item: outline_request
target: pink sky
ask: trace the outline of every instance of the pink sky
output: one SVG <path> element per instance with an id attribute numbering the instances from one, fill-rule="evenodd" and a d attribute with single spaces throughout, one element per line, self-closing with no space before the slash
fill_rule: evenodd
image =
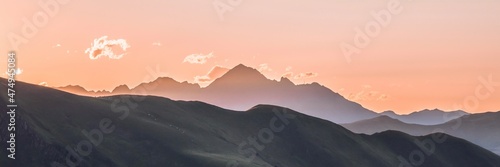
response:
<path id="1" fill-rule="evenodd" d="M 15 49 L 18 55 L 18 65 L 23 71 L 17 79 L 35 84 L 46 82 L 49 86 L 80 85 L 90 90 L 111 89 L 120 84 L 127 84 L 132 87 L 147 80 L 148 70 L 158 68 L 162 73 L 179 81 L 195 82 L 195 77 L 204 75 L 215 66 L 230 68 L 240 63 L 257 68 L 268 66 L 263 72 L 270 79 L 278 79 L 287 72 L 297 74 L 311 72 L 319 75 L 312 78 L 292 80 L 297 83 L 318 82 L 374 111 L 394 110 L 400 114 L 427 108 L 454 109 L 454 104 L 464 105 L 464 100 L 478 106 L 466 108 L 471 112 L 495 111 L 500 110 L 500 85 L 493 90 L 481 89 L 483 93 L 490 94 L 487 98 L 476 98 L 475 91 L 481 84 L 479 77 L 488 78 L 491 74 L 493 81 L 500 81 L 500 0 L 445 0 L 437 2 L 429 0 L 373 1 L 325 0 L 318 1 L 282 0 L 269 1 L 263 0 L 242 1 L 238 4 L 231 4 L 226 0 L 130 1 L 74 1 L 41 0 L 41 2 L 56 2 L 60 9 L 51 16 L 35 1 L 5 0 L 0 9 L 1 32 L 4 37 L 0 42 L 1 54 Z M 392 14 L 387 26 L 382 26 L 379 33 L 370 39 L 369 44 L 347 60 L 339 46 L 343 42 L 353 45 L 357 27 L 364 30 L 367 24 L 375 21 L 370 12 L 388 10 L 388 3 L 399 3 L 400 13 Z M 115 54 L 125 53 L 121 59 L 112 59 L 105 57 L 91 59 L 86 51 L 94 40 L 104 36 L 111 40 L 124 39 L 130 47 L 123 51 L 117 46 L 111 48 Z M 23 36 L 23 17 L 33 24 L 33 16 L 47 16 L 48 22 L 37 27 L 37 32 L 30 37 Z M 204 64 L 193 64 L 183 61 L 188 55 L 195 54 L 207 55 L 213 54 Z M 227 5 L 231 10 L 224 13 L 222 21 L 213 5 L 217 1 Z M 15 34 L 25 38 L 27 42 L 16 45 L 10 42 L 9 35 Z M 6 69 L 6 59 L 1 59 L 0 68 Z M 44 17 L 37 17 L 40 23 Z"/>

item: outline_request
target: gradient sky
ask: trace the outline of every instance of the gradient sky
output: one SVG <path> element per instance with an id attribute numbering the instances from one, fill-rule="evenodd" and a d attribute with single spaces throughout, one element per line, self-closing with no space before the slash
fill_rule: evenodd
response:
<path id="1" fill-rule="evenodd" d="M 61 5 L 53 17 L 48 16 L 48 22 L 38 27 L 38 31 L 17 49 L 19 66 L 23 71 L 16 79 L 37 84 L 44 82 L 51 86 L 80 85 L 91 90 L 112 89 L 119 84 L 126 84 L 132 87 L 142 82 L 152 80 L 148 74 L 148 69 L 156 70 L 179 81 L 195 82 L 195 77 L 205 75 L 215 66 L 231 68 L 240 63 L 260 69 L 268 78 L 278 79 L 287 72 L 293 72 L 294 76 L 303 73 L 315 73 L 316 77 L 291 80 L 298 84 L 318 82 L 374 111 L 394 110 L 399 113 L 406 113 L 427 108 L 456 109 L 456 103 L 463 106 L 465 100 L 471 107 L 477 101 L 476 107 L 463 108 L 470 112 L 500 111 L 500 85 L 489 91 L 482 88 L 482 93 L 490 93 L 490 97 L 478 99 L 474 96 L 476 89 L 481 83 L 478 78 L 492 76 L 493 81 L 500 81 L 500 0 L 442 0 L 438 2 L 430 0 L 399 0 L 401 12 L 390 16 L 391 20 L 360 53 L 351 56 L 351 62 L 347 61 L 340 48 L 342 42 L 353 44 L 356 33 L 355 28 L 364 29 L 366 24 L 375 21 L 370 12 L 387 10 L 389 1 L 320 0 L 316 1 L 296 0 L 242 0 L 240 4 L 232 4 L 225 0 L 176 0 L 122 1 L 115 0 L 101 1 L 84 1 L 68 0 L 67 4 Z M 9 40 L 9 33 L 22 36 L 23 18 L 31 22 L 38 12 L 46 13 L 37 1 L 1 0 L 0 13 L 1 53 L 6 54 L 15 47 Z M 86 51 L 94 40 L 106 35 L 110 39 L 124 39 L 130 47 L 124 52 L 119 46 L 111 47 L 116 54 L 125 53 L 121 59 L 111 59 L 107 57 L 91 59 Z M 193 54 L 210 55 L 204 64 L 192 64 L 183 60 Z M 226 4 L 232 10 L 225 12 L 222 21 L 213 5 L 216 1 Z M 0 68 L 6 69 L 6 59 L 0 59 Z"/>

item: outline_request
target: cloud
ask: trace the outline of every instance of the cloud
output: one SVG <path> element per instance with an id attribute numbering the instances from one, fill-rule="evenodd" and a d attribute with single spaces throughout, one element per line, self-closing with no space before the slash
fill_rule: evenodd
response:
<path id="1" fill-rule="evenodd" d="M 52 47 L 52 48 L 61 47 L 61 45 L 59 44 L 57 44 Z"/>
<path id="2" fill-rule="evenodd" d="M 210 58 L 214 57 L 213 52 L 205 55 L 201 54 L 193 54 L 189 55 L 184 59 L 183 63 L 187 62 L 191 64 L 205 64 L 209 58 Z"/>
<path id="3" fill-rule="evenodd" d="M 219 66 L 214 66 L 206 75 L 202 76 L 197 76 L 193 79 L 195 79 L 195 82 L 200 83 L 209 82 L 214 80 L 220 77 L 230 70 L 231 69 Z"/>
<path id="4" fill-rule="evenodd" d="M 258 70 L 259 72 L 272 71 L 272 69 L 267 65 L 269 64 L 263 63 L 265 64 L 261 64 L 258 66 Z"/>
<path id="5" fill-rule="evenodd" d="M 378 94 L 380 93 L 377 91 L 371 91 L 367 93 L 369 94 L 366 96 L 371 97 L 373 97 L 377 95 Z"/>
<path id="6" fill-rule="evenodd" d="M 195 76 L 195 78 L 194 78 L 196 83 L 203 83 L 212 81 L 212 79 L 210 77 L 206 76 Z"/>
<path id="7" fill-rule="evenodd" d="M 377 101 L 384 101 L 388 99 L 388 95 L 384 94 L 381 94 L 377 99 Z"/>
<path id="8" fill-rule="evenodd" d="M 292 69 L 291 65 L 290 67 L 289 65 L 288 68 L 287 66 L 285 70 L 287 71 L 291 71 Z"/>
<path id="9" fill-rule="evenodd" d="M 90 59 L 94 60 L 99 58 L 102 57 L 107 57 L 111 59 L 120 59 L 127 53 L 120 54 L 116 54 L 112 51 L 115 46 L 119 46 L 123 51 L 126 51 L 131 46 L 123 39 L 110 40 L 106 39 L 109 37 L 105 36 L 104 36 L 99 38 L 94 40 L 94 41 L 91 45 L 91 47 L 86 49 L 85 52 L 89 54 Z"/>
<path id="10" fill-rule="evenodd" d="M 44 86 L 48 87 L 49 86 L 47 82 L 42 82 L 37 85 Z"/>
<path id="11" fill-rule="evenodd" d="M 293 72 L 288 72 L 284 74 L 283 73 L 282 78 L 293 78 Z"/>
<path id="12" fill-rule="evenodd" d="M 24 70 L 20 69 L 22 68 L 17 68 L 15 72 L 16 75 L 18 75 L 22 74 Z"/>
<path id="13" fill-rule="evenodd" d="M 365 91 L 366 90 L 363 90 L 357 93 L 350 93 L 349 95 L 349 99 L 355 101 L 359 101 L 366 100 Z"/>
<path id="14" fill-rule="evenodd" d="M 15 75 L 19 75 L 22 74 L 24 70 L 20 69 L 22 68 L 17 68 L 15 71 Z M 5 74 L 2 74 L 8 76 L 9 74 L 6 70 Z"/>
<path id="15" fill-rule="evenodd" d="M 155 42 L 153 43 L 152 44 L 152 45 L 157 46 L 161 46 L 163 45 L 159 42 Z"/>
<path id="16" fill-rule="evenodd" d="M 318 73 L 308 72 L 306 73 L 301 73 L 294 76 L 294 79 L 301 79 L 312 78 L 318 76 Z"/>
<path id="17" fill-rule="evenodd" d="M 378 91 L 370 90 L 373 87 L 370 85 L 362 85 L 363 89 L 360 92 L 356 93 L 350 93 L 348 97 L 348 99 L 355 101 L 370 101 L 374 100 L 379 101 L 384 101 L 388 99 L 390 97 L 386 94 L 384 94 Z"/>

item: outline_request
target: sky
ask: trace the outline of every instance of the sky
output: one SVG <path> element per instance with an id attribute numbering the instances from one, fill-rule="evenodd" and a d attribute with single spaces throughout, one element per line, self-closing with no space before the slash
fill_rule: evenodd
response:
<path id="1" fill-rule="evenodd" d="M 34 1 L 0 0 L 4 5 L 0 6 L 0 32 L 4 38 L 0 42 L 0 52 L 7 55 L 9 51 L 16 51 L 19 71 L 18 80 L 51 86 L 80 85 L 89 90 L 110 90 L 119 85 L 126 84 L 132 87 L 160 76 L 168 76 L 177 80 L 206 85 L 210 83 L 209 71 L 213 69 L 220 72 L 241 64 L 256 68 L 269 78 L 279 80 L 284 74 L 297 84 L 317 82 L 366 107 L 377 112 L 389 110 L 404 114 L 419 110 L 439 108 L 445 110 L 463 109 L 473 113 L 500 110 L 500 39 L 500 0 L 442 0 L 438 2 L 429 0 L 389 0 L 379 1 L 357 0 L 320 0 L 316 1 L 294 0 L 190 0 L 106 1 L 46 0 Z M 7 58 L 0 60 L 0 69 L 7 69 Z"/>

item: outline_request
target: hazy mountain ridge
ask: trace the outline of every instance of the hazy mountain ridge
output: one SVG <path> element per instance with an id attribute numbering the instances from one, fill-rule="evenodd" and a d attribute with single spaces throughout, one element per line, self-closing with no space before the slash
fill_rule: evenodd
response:
<path id="1" fill-rule="evenodd" d="M 385 115 L 399 120 L 406 123 L 413 124 L 428 125 L 432 125 L 441 124 L 447 122 L 465 115 L 466 115 L 470 114 L 466 112 L 461 110 L 453 111 L 445 111 L 437 109 L 429 110 L 430 109 L 426 109 L 424 110 L 418 111 L 405 115 L 396 114 L 395 112 L 391 111 L 386 111 L 379 114 L 381 115 Z"/>
<path id="2" fill-rule="evenodd" d="M 348 100 L 339 94 L 317 83 L 298 85 L 293 84 L 289 79 L 283 78 L 279 81 L 268 79 L 256 69 L 240 64 L 227 72 L 222 76 L 214 80 L 209 86 L 202 88 L 197 84 L 193 84 L 186 82 L 178 82 L 171 78 L 165 77 L 159 78 L 152 82 L 142 84 L 127 91 L 123 86 L 116 87 L 112 92 L 99 94 L 94 92 L 84 93 L 76 92 L 73 90 L 58 88 L 57 89 L 82 95 L 93 96 L 106 96 L 120 94 L 152 95 L 165 97 L 176 100 L 192 100 L 201 101 L 216 105 L 225 108 L 236 110 L 246 110 L 256 105 L 263 104 L 269 104 L 287 107 L 304 113 L 313 116 L 339 123 L 347 123 L 365 119 L 377 117 L 378 114 L 365 108 L 359 104 Z"/>
<path id="3" fill-rule="evenodd" d="M 385 116 L 369 119 L 347 124 L 343 124 L 341 125 L 352 131 L 357 133 L 372 134 L 389 130 L 395 130 L 418 136 L 437 132 L 441 132 L 465 139 L 472 142 L 500 155 L 500 129 L 500 112 L 489 112 L 487 113 L 482 113 L 466 115 L 442 124 L 434 125 L 426 125 L 410 124 Z"/>
<path id="4" fill-rule="evenodd" d="M 20 155 L 16 161 L 7 160 L 5 156 L 0 157 L 0 163 L 9 166 L 46 166 L 53 162 L 65 163 L 67 152 L 65 146 L 75 147 L 79 142 L 89 140 L 80 131 L 85 130 L 92 130 L 100 127 L 99 122 L 108 118 L 117 129 L 108 134 L 104 134 L 102 143 L 92 149 L 88 156 L 83 157 L 90 166 L 177 166 L 181 167 L 216 166 L 225 166 L 230 162 L 238 162 L 240 166 L 281 166 L 294 167 L 313 166 L 317 167 L 330 166 L 397 166 L 401 163 L 398 159 L 399 155 L 405 159 L 413 151 L 420 148 L 412 141 L 430 139 L 430 136 L 414 137 L 398 132 L 385 132 L 371 136 L 355 134 L 336 124 L 275 106 L 261 105 L 252 108 L 246 112 L 236 112 L 199 102 L 173 101 L 165 98 L 150 96 L 116 96 L 97 98 L 79 96 L 39 86 L 18 82 L 15 88 L 19 90 L 17 97 L 19 107 L 17 113 L 20 126 L 17 146 Z M 494 166 L 500 163 L 500 157 L 490 152 L 461 139 L 445 135 L 449 138 L 446 142 L 438 145 L 434 154 L 425 158 L 423 166 L 451 166 L 455 167 L 478 166 Z M 239 154 L 238 146 L 252 136 L 257 137 L 264 127 L 270 128 L 269 123 L 273 118 L 280 119 L 284 130 L 274 133 L 270 143 L 262 144 L 264 148 L 258 151 L 254 160 L 246 161 L 248 154 Z M 125 98 L 140 99 L 136 105 L 131 105 L 129 114 L 123 119 L 119 119 L 124 114 L 112 110 L 114 103 Z M 281 117 L 277 117 L 276 112 L 287 115 L 288 125 Z M 1 79 L 0 89 L 6 88 L 5 80 Z M 6 95 L 2 95 L 1 105 L 5 105 Z M 2 138 L 1 146 L 5 148 L 6 143 Z M 1 122 L 3 128 L 6 122 Z M 5 128 L 0 131 L 5 134 Z"/>

